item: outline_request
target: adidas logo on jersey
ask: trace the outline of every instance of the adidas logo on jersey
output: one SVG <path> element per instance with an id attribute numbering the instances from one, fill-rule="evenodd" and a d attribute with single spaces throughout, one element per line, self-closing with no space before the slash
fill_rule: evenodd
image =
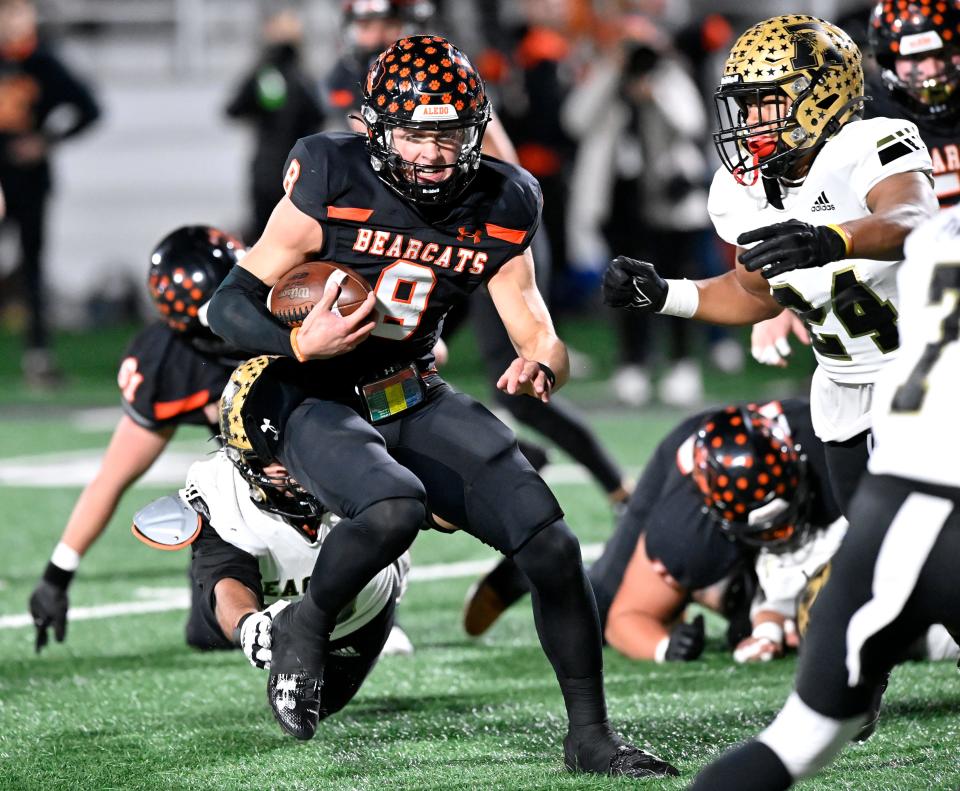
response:
<path id="1" fill-rule="evenodd" d="M 821 211 L 835 210 L 836 208 L 834 204 L 830 202 L 825 193 L 822 191 L 812 206 L 810 210 L 814 212 Z"/>

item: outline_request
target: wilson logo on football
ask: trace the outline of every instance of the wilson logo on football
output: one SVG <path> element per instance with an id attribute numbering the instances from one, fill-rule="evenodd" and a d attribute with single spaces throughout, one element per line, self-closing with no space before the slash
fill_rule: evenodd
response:
<path id="1" fill-rule="evenodd" d="M 310 289 L 306 286 L 290 286 L 280 291 L 278 295 L 279 298 L 288 298 L 305 299 L 310 296 Z"/>

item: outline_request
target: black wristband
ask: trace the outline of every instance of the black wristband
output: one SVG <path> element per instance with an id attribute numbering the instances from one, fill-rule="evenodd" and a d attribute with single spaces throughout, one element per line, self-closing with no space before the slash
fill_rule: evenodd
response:
<path id="1" fill-rule="evenodd" d="M 848 246 L 847 237 L 836 227 L 829 225 L 824 226 L 818 226 L 816 230 L 822 245 L 821 254 L 826 263 L 842 260 L 847 257 Z"/>
<path id="2" fill-rule="evenodd" d="M 554 389 L 556 382 L 556 376 L 553 370 L 548 366 L 541 362 L 537 362 L 540 369 L 545 375 L 549 383 L 551 390 Z"/>
<path id="3" fill-rule="evenodd" d="M 252 611 L 244 614 L 238 621 L 232 633 L 232 641 L 239 646 L 241 645 L 241 633 L 242 627 L 246 620 L 254 614 Z"/>
<path id="4" fill-rule="evenodd" d="M 56 565 L 51 560 L 47 565 L 42 576 L 43 580 L 62 590 L 66 590 L 70 584 L 74 575 L 75 571 L 68 571 Z"/>

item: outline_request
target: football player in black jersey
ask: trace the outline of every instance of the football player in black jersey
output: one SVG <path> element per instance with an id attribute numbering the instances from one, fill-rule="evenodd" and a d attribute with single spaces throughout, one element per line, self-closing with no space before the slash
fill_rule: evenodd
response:
<path id="1" fill-rule="evenodd" d="M 122 495 L 154 463 L 181 424 L 205 425 L 216 435 L 218 397 L 242 355 L 235 353 L 200 322 L 201 310 L 232 266 L 243 256 L 244 245 L 224 232 L 208 226 L 186 226 L 173 231 L 160 242 L 151 254 L 148 285 L 153 302 L 162 318 L 140 331 L 129 344 L 117 375 L 124 415 L 120 418 L 95 477 L 82 492 L 48 564 L 28 603 L 37 629 L 36 651 L 48 642 L 48 630 L 52 628 L 57 641 L 65 640 L 68 605 L 67 590 L 83 556 L 106 528 Z M 203 640 L 202 623 L 188 622 L 187 639 L 192 644 Z"/>
<path id="2" fill-rule="evenodd" d="M 960 202 L 960 57 L 960 0 L 912 0 L 906 3 L 884 0 L 874 7 L 868 26 L 868 38 L 871 51 L 880 67 L 879 84 L 870 86 L 873 101 L 866 104 L 867 116 L 907 117 L 917 124 L 922 139 L 930 151 L 936 192 L 942 209 Z"/>
<path id="3" fill-rule="evenodd" d="M 343 6 L 344 24 L 354 44 L 336 63 L 326 81 L 325 96 L 332 114 L 342 113 L 354 131 L 366 132 L 359 117 L 363 100 L 361 87 L 370 63 L 381 51 L 395 40 L 404 27 L 424 17 L 424 0 L 347 0 Z M 629 497 L 631 486 L 623 471 L 575 406 L 563 398 L 548 403 L 509 398 L 496 391 L 493 396 L 497 406 L 508 411 L 512 417 L 548 439 L 583 466 L 603 490 L 614 510 L 621 511 Z M 515 351 L 494 307 L 481 289 L 447 319 L 441 344 L 457 332 L 467 314 L 487 373 L 495 379 L 514 356 Z M 518 166 L 519 158 L 501 122 L 492 114 L 481 145 L 484 153 Z M 540 288 L 549 274 L 549 265 L 543 265 L 550 248 L 542 231 L 531 243 L 538 265 L 537 275 Z M 546 463 L 547 451 L 527 438 L 519 438 L 521 450 L 528 459 L 540 461 L 540 466 Z"/>
<path id="4" fill-rule="evenodd" d="M 813 431 L 806 398 L 699 413 L 681 422 L 656 447 L 613 537 L 588 572 L 608 644 L 630 658 L 663 661 L 695 660 L 705 647 L 702 620 L 684 624 L 680 618 L 687 604 L 693 599 L 731 618 L 728 641 L 739 661 L 753 661 L 781 654 L 784 648 L 786 622 L 793 617 L 794 599 L 804 578 L 798 571 L 785 578 L 795 564 L 792 552 L 802 546 L 805 561 L 840 515 L 830 493 L 823 447 Z M 482 634 L 528 587 L 513 561 L 504 560 L 470 591 L 465 612 L 464 628 L 472 635 Z M 749 611 L 757 581 L 753 569 L 759 551 L 767 561 L 760 575 L 761 604 L 750 618 Z M 792 595 L 783 591 L 796 581 Z"/>
<path id="5" fill-rule="evenodd" d="M 480 76 L 462 52 L 441 37 L 421 35 L 399 40 L 379 56 L 365 79 L 363 113 L 368 135 L 333 133 L 304 138 L 291 151 L 282 198 L 260 240 L 226 278 L 210 303 L 210 326 L 230 343 L 259 352 L 297 357 L 309 394 L 275 425 L 277 458 L 306 489 L 344 519 L 330 534 L 317 560 L 305 598 L 275 618 L 268 700 L 281 727 L 299 739 L 315 734 L 325 649 L 337 614 L 375 574 L 409 548 L 429 510 L 513 558 L 531 581 L 538 634 L 561 686 L 570 722 L 563 750 L 567 769 L 637 777 L 677 773 L 671 765 L 624 742 L 608 724 L 602 678 L 601 634 L 594 600 L 583 570 L 578 543 L 553 495 L 519 451 L 513 434 L 479 403 L 445 385 L 433 368 L 432 349 L 448 309 L 485 283 L 519 354 L 497 382 L 509 394 L 547 400 L 568 375 L 568 357 L 536 288 L 529 245 L 539 221 L 541 196 L 536 180 L 519 168 L 479 155 L 490 108 Z M 300 328 L 291 330 L 274 318 L 264 303 L 270 287 L 287 271 L 313 256 L 351 266 L 374 286 L 364 306 L 346 318 L 331 312 L 337 286 L 329 288 Z"/>

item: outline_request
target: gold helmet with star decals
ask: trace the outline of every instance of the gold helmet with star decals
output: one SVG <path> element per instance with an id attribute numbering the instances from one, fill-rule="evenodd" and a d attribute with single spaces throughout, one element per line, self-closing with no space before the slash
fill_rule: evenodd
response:
<path id="1" fill-rule="evenodd" d="M 265 355 L 250 359 L 240 365 L 233 371 L 220 399 L 219 410 L 219 421 L 220 435 L 225 447 L 233 449 L 240 455 L 256 458 L 257 454 L 251 443 L 245 427 L 243 410 L 251 389 L 260 375 L 275 357 Z"/>
<path id="2" fill-rule="evenodd" d="M 859 48 L 845 32 L 830 22 L 810 16 L 788 14 L 767 19 L 752 26 L 735 42 L 725 63 L 723 76 L 715 95 L 719 126 L 713 138 L 719 155 L 728 170 L 742 183 L 753 183 L 758 179 L 757 171 L 770 178 L 782 177 L 799 158 L 815 150 L 840 130 L 844 124 L 860 116 L 864 99 L 864 81 Z"/>
<path id="3" fill-rule="evenodd" d="M 798 635 L 802 641 L 809 628 L 811 609 L 829 579 L 831 571 L 831 563 L 828 561 L 817 568 L 807 579 L 806 583 L 797 598 L 797 627 Z"/>
<path id="4" fill-rule="evenodd" d="M 224 452 L 250 487 L 252 498 L 261 509 L 283 516 L 295 527 L 301 528 L 303 520 L 320 517 L 324 510 L 321 504 L 289 475 L 267 474 L 264 469 L 276 461 L 281 437 L 290 413 L 305 397 L 305 390 L 300 380 L 301 365 L 294 358 L 264 355 L 247 360 L 234 370 L 221 396 L 219 407 L 219 426 Z"/>

